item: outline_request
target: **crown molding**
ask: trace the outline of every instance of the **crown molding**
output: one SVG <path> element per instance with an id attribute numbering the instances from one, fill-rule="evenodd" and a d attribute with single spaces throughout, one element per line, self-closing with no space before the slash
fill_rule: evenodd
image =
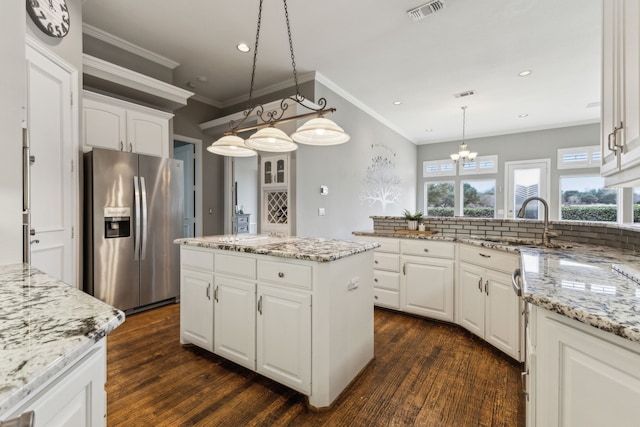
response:
<path id="1" fill-rule="evenodd" d="M 191 97 L 191 99 L 208 105 L 211 106 L 221 109 L 223 108 L 223 104 L 210 98 L 197 94 L 195 94 L 195 95 Z"/>
<path id="2" fill-rule="evenodd" d="M 253 92 L 253 98 L 271 94 L 277 91 L 286 89 L 295 86 L 294 78 L 290 78 L 290 79 L 271 85 Z M 248 93 L 245 95 L 239 96 L 222 102 L 222 108 L 224 108 L 245 102 L 249 99 Z M 298 83 L 300 84 L 315 80 L 316 72 L 308 72 L 298 76 Z"/>
<path id="3" fill-rule="evenodd" d="M 109 33 L 103 30 L 97 28 L 86 23 L 82 23 L 82 29 L 83 33 L 97 39 L 156 63 L 172 70 L 179 66 L 180 64 L 170 59 L 136 45 Z"/>

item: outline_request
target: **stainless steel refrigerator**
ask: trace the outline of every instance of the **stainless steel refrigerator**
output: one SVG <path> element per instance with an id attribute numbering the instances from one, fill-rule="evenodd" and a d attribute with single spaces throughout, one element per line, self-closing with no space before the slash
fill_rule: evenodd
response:
<path id="1" fill-rule="evenodd" d="M 182 161 L 135 154 L 127 152 L 95 148 L 84 155 L 84 288 L 86 292 L 119 309 L 129 311 L 150 307 L 179 297 L 179 247 L 172 242 L 183 235 L 183 190 L 184 170 Z"/>

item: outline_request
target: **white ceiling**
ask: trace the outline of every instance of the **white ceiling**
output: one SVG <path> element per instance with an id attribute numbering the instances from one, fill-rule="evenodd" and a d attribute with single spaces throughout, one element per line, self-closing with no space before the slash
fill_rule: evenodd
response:
<path id="1" fill-rule="evenodd" d="M 600 101 L 601 1 L 590 0 L 445 0 L 445 9 L 415 23 L 405 12 L 426 2 L 421 0 L 288 0 L 288 5 L 298 74 L 317 71 L 394 129 L 417 144 L 459 140 L 462 132 L 462 106 L 467 105 L 466 137 L 470 138 L 595 122 L 599 120 L 600 108 L 586 105 Z M 84 0 L 83 22 L 180 63 L 174 73 L 174 84 L 190 90 L 219 106 L 230 105 L 248 97 L 253 52 L 244 55 L 236 50 L 237 43 L 244 42 L 254 47 L 259 0 L 218 1 L 214 0 Z M 291 80 L 291 67 L 282 1 L 264 0 L 256 80 L 256 90 Z M 475 89 L 476 95 L 457 100 L 452 94 Z M 527 77 L 518 77 L 518 72 L 527 69 L 534 71 Z M 207 76 L 208 83 L 197 83 L 196 76 Z M 199 85 L 194 90 L 186 87 L 189 80 Z M 392 105 L 395 100 L 403 101 L 400 106 Z M 348 131 L 348 123 L 340 123 Z"/>

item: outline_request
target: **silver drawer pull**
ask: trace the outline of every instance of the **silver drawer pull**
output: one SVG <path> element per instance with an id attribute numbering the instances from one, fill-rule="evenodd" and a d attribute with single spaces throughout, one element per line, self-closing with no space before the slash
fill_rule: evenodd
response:
<path id="1" fill-rule="evenodd" d="M 479 253 L 480 256 L 486 258 L 490 258 L 491 256 L 492 255 L 488 255 L 483 253 Z"/>
<path id="2" fill-rule="evenodd" d="M 279 278 L 283 278 L 285 274 L 283 272 L 279 272 L 278 275 Z"/>

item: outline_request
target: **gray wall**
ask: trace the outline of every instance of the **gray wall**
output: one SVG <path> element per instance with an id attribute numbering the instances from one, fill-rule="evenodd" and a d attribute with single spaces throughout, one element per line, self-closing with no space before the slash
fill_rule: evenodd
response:
<path id="1" fill-rule="evenodd" d="M 456 183 L 456 192 L 460 192 L 460 180 L 467 179 L 496 178 L 496 210 L 505 209 L 505 190 L 504 186 L 506 161 L 517 161 L 533 159 L 551 159 L 550 181 L 549 186 L 550 219 L 554 220 L 558 218 L 559 202 L 559 188 L 558 184 L 560 175 L 583 174 L 599 174 L 599 168 L 565 169 L 558 171 L 557 166 L 557 148 L 564 148 L 596 145 L 600 144 L 599 123 L 514 134 L 466 140 L 470 150 L 478 152 L 478 156 L 498 154 L 499 168 L 497 174 L 481 175 L 473 175 L 433 178 L 427 180 L 422 177 L 422 161 L 448 159 L 450 154 L 458 151 L 460 141 L 435 144 L 422 145 L 417 148 L 417 191 L 418 205 L 420 210 L 424 209 L 424 183 L 428 181 L 435 181 L 439 180 L 448 181 L 455 179 Z M 456 201 L 461 199 L 457 193 Z"/>
<path id="2" fill-rule="evenodd" d="M 0 126 L 2 132 L 3 165 L 0 169 L 0 197 L 3 207 L 0 213 L 0 264 L 18 263 L 22 261 L 22 150 L 22 121 L 24 116 L 25 96 L 25 45 L 24 40 L 26 11 L 24 2 L 11 1 L 3 3 L 3 10 L 0 16 L 0 25 L 3 35 L 0 39 L 0 50 L 3 56 L 3 64 L 0 70 Z"/>
<path id="3" fill-rule="evenodd" d="M 416 174 L 415 161 L 417 149 L 415 145 L 323 85 L 316 82 L 314 98 L 326 97 L 329 107 L 334 107 L 338 110 L 328 117 L 342 127 L 352 138 L 345 144 L 327 147 L 317 147 L 300 144 L 296 154 L 297 158 L 296 186 L 297 190 L 297 234 L 301 236 L 352 239 L 352 231 L 372 229 L 373 225 L 369 217 L 373 215 L 397 215 L 405 208 L 414 210 L 416 205 Z M 380 202 L 369 203 L 361 198 L 366 187 L 364 182 L 375 158 L 387 161 L 386 175 L 396 181 L 394 192 L 398 196 L 394 203 L 388 203 L 384 209 Z M 320 185 L 329 186 L 328 196 L 320 196 Z M 326 210 L 326 216 L 319 216 L 317 210 L 322 207 Z"/>
<path id="4" fill-rule="evenodd" d="M 173 121 L 173 133 L 179 135 L 186 136 L 202 140 L 203 155 L 202 160 L 202 212 L 197 213 L 203 218 L 202 235 L 222 234 L 224 229 L 224 195 L 223 191 L 224 175 L 224 158 L 211 153 L 205 149 L 213 142 L 213 138 L 202 133 L 198 124 L 218 117 L 220 113 L 219 109 L 203 103 L 190 99 L 187 105 L 175 111 Z M 212 214 L 208 213 L 211 208 Z"/>

